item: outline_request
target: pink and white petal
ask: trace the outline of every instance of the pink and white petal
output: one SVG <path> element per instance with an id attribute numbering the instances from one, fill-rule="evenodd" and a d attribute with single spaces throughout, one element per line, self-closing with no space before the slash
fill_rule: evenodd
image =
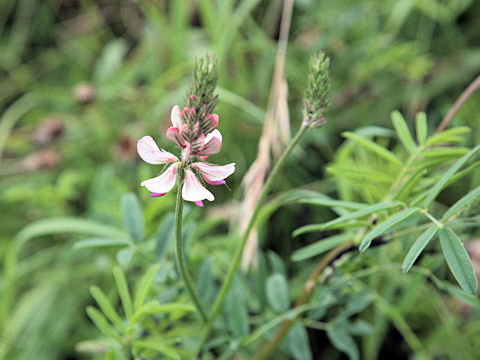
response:
<path id="1" fill-rule="evenodd" d="M 182 121 L 180 115 L 180 109 L 178 105 L 176 105 L 172 108 L 171 115 L 171 122 L 174 127 L 179 128 L 182 126 Z"/>
<path id="2" fill-rule="evenodd" d="M 165 193 L 157 193 L 153 192 L 149 195 L 152 197 L 161 197 L 167 194 Z"/>
<path id="3" fill-rule="evenodd" d="M 206 156 L 215 154 L 219 152 L 221 148 L 222 144 L 222 136 L 220 132 L 216 129 L 207 135 L 205 137 L 203 149 L 197 154 L 200 156 Z"/>
<path id="4" fill-rule="evenodd" d="M 203 201 L 196 201 L 195 204 L 196 205 L 199 207 L 204 207 Z"/>
<path id="5" fill-rule="evenodd" d="M 185 181 L 182 190 L 182 195 L 183 199 L 187 201 L 196 202 L 201 201 L 205 199 L 211 201 L 215 200 L 213 194 L 208 191 L 199 181 L 196 177 L 192 170 L 187 169 L 185 173 Z"/>
<path id="6" fill-rule="evenodd" d="M 226 181 L 224 180 L 220 180 L 212 181 L 205 177 L 206 176 L 202 174 L 203 179 L 209 184 L 212 185 L 225 185 L 226 183 Z"/>
<path id="7" fill-rule="evenodd" d="M 223 180 L 232 174 L 235 170 L 235 163 L 231 163 L 223 166 L 219 165 L 212 165 L 207 163 L 201 162 L 192 163 L 192 167 L 197 170 L 200 171 L 204 179 L 208 182 L 213 182 Z"/>
<path id="8" fill-rule="evenodd" d="M 178 161 L 178 158 L 174 155 L 164 150 L 160 150 L 155 142 L 151 136 L 145 136 L 137 142 L 137 151 L 140 157 L 146 162 L 152 164 L 163 164 L 170 163 Z"/>
<path id="9" fill-rule="evenodd" d="M 176 127 L 169 127 L 166 132 L 166 137 L 175 143 L 176 145 L 180 147 L 184 147 L 185 146 L 185 142 L 181 135 L 181 134 L 178 128 Z"/>
<path id="10" fill-rule="evenodd" d="M 177 174 L 178 162 L 168 167 L 167 170 L 157 177 L 143 181 L 141 185 L 146 187 L 150 192 L 158 194 L 165 194 L 171 190 L 174 186 L 176 181 Z"/>

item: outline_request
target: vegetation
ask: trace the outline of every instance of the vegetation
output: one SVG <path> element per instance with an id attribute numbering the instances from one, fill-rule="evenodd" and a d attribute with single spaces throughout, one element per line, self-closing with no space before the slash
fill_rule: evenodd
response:
<path id="1" fill-rule="evenodd" d="M 477 295 L 480 264 L 478 233 L 480 157 L 478 109 L 479 61 L 480 5 L 471 0 L 429 1 L 300 1 L 219 0 L 138 2 L 9 0 L 0 2 L 0 349 L 0 359 L 331 359 L 479 359 L 480 303 Z M 236 163 L 235 173 L 228 178 L 228 187 L 208 187 L 216 199 L 201 208 L 187 202 L 175 217 L 176 191 L 153 198 L 139 183 L 157 175 L 160 168 L 145 163 L 138 157 L 136 143 L 143 135 L 151 135 L 160 147 L 175 154 L 175 145 L 165 137 L 173 105 L 196 107 L 202 100 L 184 96 L 201 90 L 202 79 L 193 65 L 207 54 L 216 59 L 219 129 L 223 136 L 222 151 L 211 158 L 216 164 Z M 178 261 L 179 249 L 184 251 L 186 269 Z M 184 286 L 187 271 L 192 278 L 191 287 Z M 199 296 L 192 302 L 192 287 Z M 208 93 L 215 88 L 210 77 Z"/>

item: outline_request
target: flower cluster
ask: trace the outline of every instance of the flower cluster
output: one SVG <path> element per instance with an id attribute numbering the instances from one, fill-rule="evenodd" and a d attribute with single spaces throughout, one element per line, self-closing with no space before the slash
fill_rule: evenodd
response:
<path id="1" fill-rule="evenodd" d="M 207 113 L 205 111 L 197 112 L 195 107 L 185 108 L 181 111 L 177 104 L 172 110 L 171 117 L 172 126 L 167 129 L 166 136 L 176 144 L 181 150 L 181 161 L 174 155 L 158 147 L 152 137 L 146 136 L 139 140 L 137 144 L 138 153 L 143 160 L 151 164 L 170 164 L 164 172 L 159 176 L 142 182 L 141 185 L 146 187 L 154 197 L 163 196 L 172 189 L 177 181 L 177 176 L 180 171 L 184 172 L 184 180 L 182 185 L 182 196 L 184 200 L 193 202 L 198 206 L 203 207 L 203 200 L 214 201 L 214 195 L 205 188 L 199 180 L 198 175 L 207 183 L 213 185 L 220 185 L 225 184 L 225 179 L 235 171 L 235 163 L 222 166 L 211 164 L 205 161 L 209 156 L 219 152 L 222 144 L 222 137 L 217 128 L 219 115 Z"/>

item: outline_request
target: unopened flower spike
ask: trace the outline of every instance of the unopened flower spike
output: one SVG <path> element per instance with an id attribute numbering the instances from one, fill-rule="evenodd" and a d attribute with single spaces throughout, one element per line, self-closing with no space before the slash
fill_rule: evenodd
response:
<path id="1" fill-rule="evenodd" d="M 180 150 L 180 158 L 164 150 L 160 150 L 154 141 L 150 136 L 146 136 L 139 140 L 137 146 L 138 153 L 143 160 L 151 164 L 169 164 L 166 170 L 159 176 L 142 182 L 141 185 L 146 187 L 153 197 L 163 196 L 172 189 L 177 182 L 179 170 L 183 172 L 182 180 L 182 196 L 184 200 L 193 202 L 198 206 L 203 207 L 203 200 L 214 201 L 214 195 L 204 187 L 197 177 L 196 173 L 207 183 L 211 185 L 221 185 L 226 184 L 225 179 L 235 171 L 235 164 L 233 163 L 224 166 L 212 164 L 206 161 L 208 157 L 219 152 L 222 145 L 222 136 L 217 128 L 219 121 L 218 115 L 213 112 L 218 102 L 218 95 L 214 94 L 218 77 L 215 60 L 208 56 L 195 62 L 193 81 L 187 93 L 186 100 L 187 106 L 182 109 L 177 105 L 172 108 L 171 115 L 171 125 L 166 131 L 166 137 L 172 141 Z"/>
<path id="2" fill-rule="evenodd" d="M 329 76 L 329 68 L 330 60 L 322 51 L 320 53 L 311 57 L 309 65 L 308 81 L 303 100 L 303 125 L 312 128 L 323 126 L 325 122 L 325 114 L 329 104 L 330 83 Z"/>

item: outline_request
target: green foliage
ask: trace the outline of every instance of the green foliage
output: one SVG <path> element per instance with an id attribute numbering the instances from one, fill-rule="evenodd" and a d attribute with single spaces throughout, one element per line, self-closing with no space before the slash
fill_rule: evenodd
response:
<path id="1" fill-rule="evenodd" d="M 169 112 L 189 87 L 194 59 L 213 53 L 219 61 L 213 72 L 214 56 L 196 68 L 216 84 L 220 97 L 204 88 L 219 115 L 224 151 L 211 161 L 237 164 L 229 191 L 214 189 L 216 201 L 202 209 L 185 209 L 185 239 L 188 262 L 203 301 L 210 310 L 240 235 L 232 222 L 244 174 L 257 156 L 259 137 L 267 109 L 283 2 L 201 0 L 194 6 L 188 1 L 103 3 L 23 0 L 0 2 L 0 224 L 0 359 L 66 359 L 193 358 L 202 327 L 179 277 L 171 247 L 174 196 L 151 199 L 138 184 L 161 170 L 139 163 L 134 142 L 143 135 L 152 135 L 162 149 L 173 149 L 161 134 L 169 125 Z M 478 96 L 472 96 L 454 118 L 450 128 L 435 134 L 435 126 L 478 71 L 480 56 L 477 48 L 479 4 L 472 1 L 335 1 L 295 1 L 285 66 L 291 127 L 297 129 L 302 119 L 302 94 L 311 89 L 311 104 L 323 98 L 326 57 L 313 58 L 314 81 L 307 82 L 306 58 L 321 50 L 329 56 L 332 100 L 324 128 L 309 133 L 304 144 L 293 153 L 260 214 L 258 266 L 238 275 L 203 353 L 203 359 L 249 358 L 272 337 L 284 319 L 298 319 L 273 356 L 277 359 L 314 359 L 324 356 L 375 359 L 393 354 L 400 358 L 480 358 L 478 340 L 480 307 L 470 258 L 478 233 Z M 340 246 L 346 247 L 320 274 L 310 302 L 292 310 L 311 273 L 328 252 Z M 344 246 L 351 243 L 370 245 L 363 253 Z"/>

